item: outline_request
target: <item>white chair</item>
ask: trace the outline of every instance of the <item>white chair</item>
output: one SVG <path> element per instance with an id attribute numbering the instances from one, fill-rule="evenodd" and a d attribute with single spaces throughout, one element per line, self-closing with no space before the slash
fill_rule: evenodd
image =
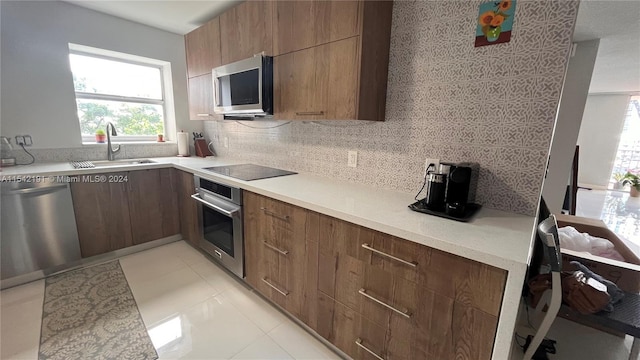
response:
<path id="1" fill-rule="evenodd" d="M 543 294 L 535 310 L 535 315 L 539 315 L 547 305 L 547 311 L 539 326 L 537 331 L 525 353 L 524 360 L 530 360 L 544 339 L 560 309 L 562 302 L 561 273 L 562 264 L 556 218 L 552 213 L 548 218 L 538 224 L 538 233 L 543 243 L 544 249 L 548 257 L 550 268 L 551 266 L 552 287 Z"/>

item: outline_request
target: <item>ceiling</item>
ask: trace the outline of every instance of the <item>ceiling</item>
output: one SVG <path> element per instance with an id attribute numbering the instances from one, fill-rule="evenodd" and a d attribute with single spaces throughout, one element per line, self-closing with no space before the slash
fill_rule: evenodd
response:
<path id="1" fill-rule="evenodd" d="M 191 1 L 172 1 L 150 0 L 126 1 L 112 1 L 64 0 L 66 2 L 122 18 L 182 35 L 188 33 L 241 1 L 237 0 Z"/>
<path id="2" fill-rule="evenodd" d="M 601 38 L 589 93 L 640 92 L 640 0 L 583 0 L 580 5 L 577 22 L 574 34 L 574 41 L 581 41 Z"/>
<path id="3" fill-rule="evenodd" d="M 574 37 L 575 42 L 600 38 L 601 40 L 590 89 L 590 93 L 629 92 L 640 92 L 640 0 L 582 0 L 580 7 Z M 188 33 L 212 18 L 237 4 L 241 0 L 189 1 L 168 1 L 152 0 L 130 1 L 107 1 L 65 0 L 67 2 L 108 14 L 182 35 Z"/>

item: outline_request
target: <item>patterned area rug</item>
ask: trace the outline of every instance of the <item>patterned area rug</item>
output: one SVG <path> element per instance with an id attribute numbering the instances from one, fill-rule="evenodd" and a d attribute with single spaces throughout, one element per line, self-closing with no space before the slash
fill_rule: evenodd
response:
<path id="1" fill-rule="evenodd" d="M 107 263 L 61 274 L 46 279 L 39 353 L 39 360 L 50 359 L 157 359 L 158 355 L 149 337 L 128 284 L 118 261 Z"/>

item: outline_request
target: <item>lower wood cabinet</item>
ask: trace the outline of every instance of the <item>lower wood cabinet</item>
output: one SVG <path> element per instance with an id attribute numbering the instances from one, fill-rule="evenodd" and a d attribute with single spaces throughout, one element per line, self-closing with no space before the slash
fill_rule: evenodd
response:
<path id="1" fill-rule="evenodd" d="M 89 257 L 181 233 L 177 209 L 177 200 L 173 175 L 173 169 L 151 169 L 117 173 L 106 173 L 102 178 L 106 181 L 98 180 L 100 173 L 88 176 L 79 176 L 77 181 L 71 182 L 71 188 L 82 257 Z"/>
<path id="2" fill-rule="evenodd" d="M 80 181 L 83 177 L 74 177 L 70 185 L 82 257 L 88 257 L 128 247 L 133 245 L 127 186 L 127 182 L 98 182 Z M 127 172 L 108 174 L 119 179 L 127 177 Z"/>
<path id="3" fill-rule="evenodd" d="M 178 206 L 173 168 L 129 171 L 129 191 L 128 195 L 133 239 L 134 244 L 139 244 L 173 235 L 180 233 L 180 221 L 177 210 Z"/>
<path id="4" fill-rule="evenodd" d="M 319 334 L 355 359 L 490 359 L 506 280 L 506 271 L 350 223 L 258 195 L 245 192 L 245 245 L 247 282 L 268 298 L 307 324 Z"/>
<path id="5" fill-rule="evenodd" d="M 322 293 L 318 293 L 318 322 L 316 332 L 328 340 L 350 356 L 355 359 L 379 359 L 375 356 L 381 356 L 386 353 L 387 333 L 385 326 L 378 325 L 367 319 L 355 311 L 327 296 Z"/>
<path id="6" fill-rule="evenodd" d="M 312 233 L 314 229 L 307 210 L 248 192 L 243 192 L 244 213 L 245 261 L 246 281 L 268 298 L 310 326 L 315 327 L 315 305 L 317 290 L 317 257 L 318 245 L 313 235 L 307 236 L 307 232 Z"/>
<path id="7" fill-rule="evenodd" d="M 183 171 L 174 169 L 178 199 L 178 208 L 180 223 L 180 229 L 183 239 L 187 241 L 195 247 L 199 247 L 198 244 L 200 233 L 198 225 L 198 209 L 196 201 L 190 197 L 195 193 L 194 174 Z"/>

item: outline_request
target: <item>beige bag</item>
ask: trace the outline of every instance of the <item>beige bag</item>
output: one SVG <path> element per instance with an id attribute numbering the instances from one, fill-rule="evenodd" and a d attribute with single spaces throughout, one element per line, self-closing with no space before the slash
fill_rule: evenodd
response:
<path id="1" fill-rule="evenodd" d="M 609 304 L 610 298 L 605 285 L 598 281 L 592 278 L 587 278 L 582 271 L 575 271 L 572 275 L 565 277 L 562 281 L 563 301 L 577 311 L 583 314 L 591 314 L 596 313 L 602 310 Z"/>

